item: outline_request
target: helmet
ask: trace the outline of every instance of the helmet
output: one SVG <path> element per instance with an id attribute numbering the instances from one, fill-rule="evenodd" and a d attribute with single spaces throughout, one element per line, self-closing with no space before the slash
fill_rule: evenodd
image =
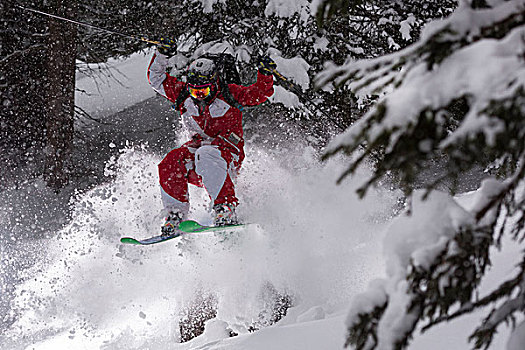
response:
<path id="1" fill-rule="evenodd" d="M 213 60 L 205 58 L 199 58 L 191 63 L 187 72 L 187 88 L 191 96 L 196 99 L 210 101 L 217 90 L 217 79 L 218 75 L 217 68 Z"/>
<path id="2" fill-rule="evenodd" d="M 217 79 L 217 68 L 213 60 L 205 58 L 199 58 L 194 61 L 189 65 L 187 73 L 187 84 L 195 86 L 210 84 L 215 84 Z"/>

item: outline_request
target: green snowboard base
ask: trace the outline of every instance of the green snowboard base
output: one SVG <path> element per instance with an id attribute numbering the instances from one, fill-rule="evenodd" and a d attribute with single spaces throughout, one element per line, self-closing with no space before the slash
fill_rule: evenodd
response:
<path id="1" fill-rule="evenodd" d="M 173 239 L 185 234 L 196 234 L 210 232 L 228 231 L 233 229 L 235 230 L 244 228 L 252 224 L 240 224 L 220 226 L 209 226 L 201 225 L 195 221 L 191 220 L 187 220 L 180 223 L 178 229 L 174 234 L 168 235 L 161 235 L 155 236 L 140 240 L 130 237 L 124 237 L 120 239 L 120 242 L 125 244 L 142 245 L 149 245 L 158 243 Z"/>

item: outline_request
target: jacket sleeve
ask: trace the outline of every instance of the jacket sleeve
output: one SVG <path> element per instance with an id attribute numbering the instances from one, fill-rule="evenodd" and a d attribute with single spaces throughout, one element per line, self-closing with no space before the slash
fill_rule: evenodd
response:
<path id="1" fill-rule="evenodd" d="M 232 95 L 241 105 L 246 106 L 253 106 L 258 105 L 264 102 L 274 93 L 273 84 L 273 75 L 264 75 L 259 72 L 258 71 L 257 80 L 254 84 L 248 86 L 244 86 L 233 84 L 231 84 L 228 86 Z"/>
<path id="2" fill-rule="evenodd" d="M 148 67 L 147 75 L 149 84 L 151 85 L 153 89 L 171 101 L 175 102 L 179 94 L 184 88 L 185 84 L 174 77 L 169 75 L 166 71 L 166 69 L 168 62 L 168 57 L 157 52 L 155 52 Z"/>

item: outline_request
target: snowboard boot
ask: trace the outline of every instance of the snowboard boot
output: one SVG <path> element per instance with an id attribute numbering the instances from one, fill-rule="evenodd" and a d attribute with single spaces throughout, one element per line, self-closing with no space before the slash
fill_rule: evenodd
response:
<path id="1" fill-rule="evenodd" d="M 169 212 L 168 216 L 165 218 L 165 222 L 164 224 L 161 228 L 161 235 L 164 236 L 168 236 L 174 234 L 178 229 L 180 223 L 184 220 L 184 216 L 181 212 L 177 211 L 178 212 Z"/>
<path id="2" fill-rule="evenodd" d="M 235 207 L 233 204 L 229 204 L 223 203 L 225 204 L 216 204 L 213 208 L 215 215 L 214 222 L 214 226 L 219 226 L 234 225 L 240 223 L 235 212 Z"/>

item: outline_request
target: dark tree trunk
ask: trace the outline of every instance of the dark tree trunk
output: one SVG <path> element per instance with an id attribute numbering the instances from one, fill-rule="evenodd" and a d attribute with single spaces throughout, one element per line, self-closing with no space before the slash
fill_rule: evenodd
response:
<path id="1" fill-rule="evenodd" d="M 48 75 L 47 98 L 46 139 L 47 143 L 46 152 L 46 163 L 45 178 L 48 186 L 57 190 L 65 186 L 69 180 L 67 164 L 72 149 L 73 135 L 74 105 L 75 77 L 76 42 L 76 25 L 57 19 L 51 19 L 49 23 L 48 60 Z M 57 0 L 52 0 L 50 4 L 50 12 L 59 16 L 73 18 L 75 1 Z"/>

